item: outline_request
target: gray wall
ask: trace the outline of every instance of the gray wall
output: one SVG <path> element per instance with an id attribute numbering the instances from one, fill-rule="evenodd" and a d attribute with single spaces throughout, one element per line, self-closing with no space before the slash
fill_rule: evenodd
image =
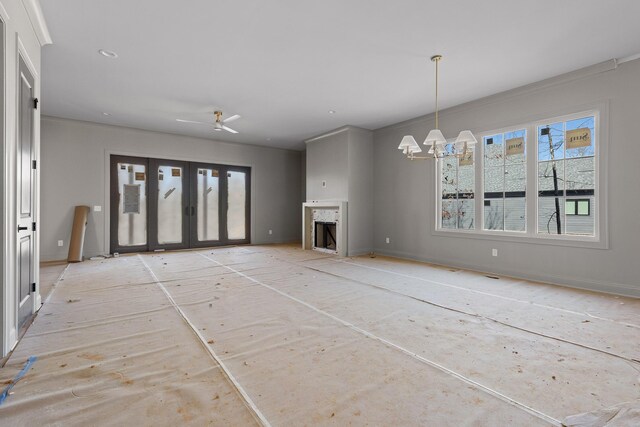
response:
<path id="1" fill-rule="evenodd" d="M 371 252 L 372 248 L 373 206 L 373 143 L 372 132 L 364 129 L 349 126 L 311 139 L 307 141 L 306 164 L 306 189 L 307 201 L 339 200 L 348 202 L 347 211 L 348 255 L 354 255 Z M 322 181 L 326 181 L 326 187 L 322 188 Z"/>
<path id="2" fill-rule="evenodd" d="M 413 134 L 419 142 L 433 126 L 433 116 L 427 116 L 377 130 L 374 134 L 374 248 L 381 253 L 527 278 L 617 293 L 640 296 L 640 283 L 638 262 L 640 251 L 640 200 L 637 196 L 640 179 L 640 144 L 638 140 L 640 111 L 640 59 L 613 67 L 601 64 L 592 68 L 446 110 L 441 115 L 441 127 L 445 135 L 454 136 L 461 130 L 484 131 L 527 122 L 534 118 L 552 117 L 560 112 L 582 111 L 585 106 L 603 102 L 609 104 L 608 137 L 608 164 L 603 173 L 607 175 L 607 184 L 601 202 L 608 200 L 609 249 L 594 249 L 460 237 L 434 235 L 436 178 L 434 161 L 406 161 L 396 148 L 405 134 Z M 499 249 L 499 257 L 491 257 L 491 248 Z M 385 244 L 385 237 L 390 237 L 390 244 Z"/>
<path id="3" fill-rule="evenodd" d="M 239 144 L 226 143 L 209 140 L 50 117 L 42 117 L 42 197 L 41 247 L 43 260 L 66 259 L 74 206 L 82 204 L 92 206 L 85 242 L 85 257 L 106 253 L 109 245 L 108 226 L 108 177 L 107 160 L 110 153 L 239 165 L 252 166 L 252 244 L 301 241 L 301 152 Z M 102 212 L 93 212 L 93 205 L 102 205 Z M 57 247 L 57 240 L 64 240 L 64 247 Z M 268 234 L 269 229 L 273 229 L 273 235 Z"/>
<path id="4" fill-rule="evenodd" d="M 373 136 L 371 131 L 357 128 L 350 128 L 349 134 L 348 157 L 349 161 L 348 176 L 348 227 L 349 251 L 350 255 L 372 252 L 373 242 Z"/>
<path id="5" fill-rule="evenodd" d="M 307 201 L 328 200 L 348 200 L 348 134 L 347 129 L 319 137 L 307 142 L 306 157 L 306 193 Z M 326 187 L 322 187 L 322 181 L 326 181 Z"/>

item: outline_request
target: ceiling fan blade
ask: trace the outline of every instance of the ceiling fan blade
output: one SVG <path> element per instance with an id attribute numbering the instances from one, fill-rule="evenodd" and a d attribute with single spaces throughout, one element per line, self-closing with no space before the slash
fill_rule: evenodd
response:
<path id="1" fill-rule="evenodd" d="M 231 133 L 237 134 L 239 132 L 237 131 L 236 131 L 228 127 L 223 125 L 222 128 L 223 129 Z"/>
<path id="2" fill-rule="evenodd" d="M 203 122 L 188 120 L 180 119 L 176 119 L 177 122 L 186 123 L 203 124 L 207 125 L 211 125 L 211 123 Z"/>
<path id="3" fill-rule="evenodd" d="M 238 119 L 242 117 L 241 116 L 236 114 L 228 118 L 223 120 L 222 122 L 224 123 L 228 123 Z"/>

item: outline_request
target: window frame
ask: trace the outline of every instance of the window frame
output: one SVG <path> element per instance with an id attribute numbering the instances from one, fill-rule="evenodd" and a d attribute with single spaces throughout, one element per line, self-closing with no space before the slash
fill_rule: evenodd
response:
<path id="1" fill-rule="evenodd" d="M 435 219 L 431 234 L 436 236 L 479 239 L 525 243 L 605 249 L 609 249 L 607 214 L 606 181 L 608 134 L 608 101 L 572 109 L 573 112 L 560 111 L 553 114 L 541 114 L 529 120 L 522 120 L 518 125 L 498 126 L 474 133 L 479 143 L 474 147 L 475 169 L 475 229 L 441 229 L 441 161 L 437 162 L 435 169 L 436 187 Z M 538 211 L 538 127 L 549 123 L 579 119 L 587 116 L 593 116 L 595 141 L 594 152 L 595 163 L 594 192 L 595 205 L 590 204 L 590 212 L 594 217 L 594 236 L 566 235 L 552 235 L 538 233 L 537 219 Z M 526 206 L 525 231 L 484 230 L 484 137 L 502 133 L 507 133 L 524 129 L 526 133 L 525 153 L 526 157 Z"/>

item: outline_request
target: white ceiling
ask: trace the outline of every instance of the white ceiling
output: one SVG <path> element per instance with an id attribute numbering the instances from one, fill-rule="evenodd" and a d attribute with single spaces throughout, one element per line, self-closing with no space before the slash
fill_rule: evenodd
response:
<path id="1" fill-rule="evenodd" d="M 608 59 L 625 57 L 640 52 L 640 0 L 565 0 L 466 0 L 462 1 L 400 0 L 243 0 L 40 0 L 54 43 L 43 49 L 42 105 L 44 114 L 229 141 L 303 150 L 302 140 L 347 124 L 374 129 L 433 112 L 433 64 L 427 59 L 436 52 L 445 55 L 441 65 L 441 107 L 451 106 L 594 64 Z M 211 127 L 175 122 L 176 118 L 206 121 L 218 107 L 228 116 L 239 113 L 243 117 L 230 125 L 241 133 L 213 132 Z M 100 48 L 117 52 L 118 59 L 109 59 L 97 54 Z"/>

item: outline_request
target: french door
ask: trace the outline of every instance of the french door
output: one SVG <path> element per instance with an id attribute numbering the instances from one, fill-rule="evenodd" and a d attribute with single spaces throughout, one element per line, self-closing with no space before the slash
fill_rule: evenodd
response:
<path id="1" fill-rule="evenodd" d="M 235 166 L 133 157 L 111 156 L 111 252 L 131 252 L 153 250 L 176 249 L 250 243 L 250 168 Z"/>

